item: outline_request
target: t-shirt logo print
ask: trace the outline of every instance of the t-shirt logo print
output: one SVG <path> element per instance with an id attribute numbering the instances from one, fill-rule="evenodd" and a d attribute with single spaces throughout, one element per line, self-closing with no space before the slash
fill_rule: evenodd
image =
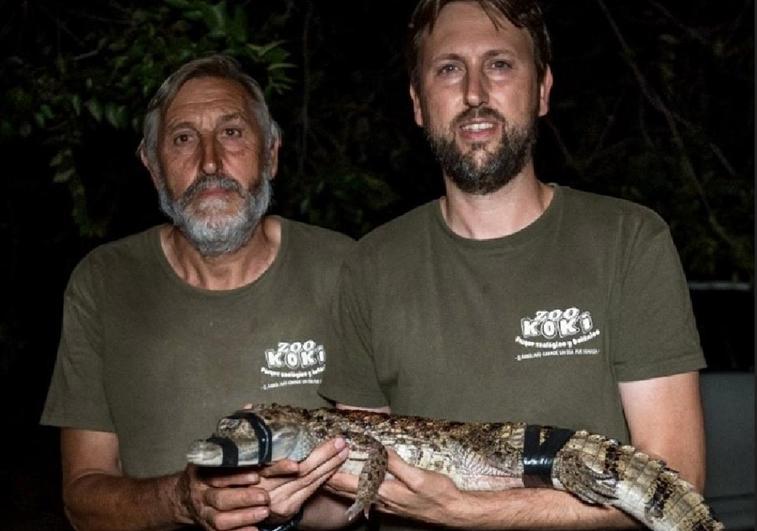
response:
<path id="1" fill-rule="evenodd" d="M 515 342 L 526 347 L 538 349 L 530 352 L 522 352 L 515 357 L 519 361 L 555 356 L 593 355 L 598 354 L 599 350 L 595 348 L 576 348 L 576 346 L 587 342 L 600 335 L 600 330 L 596 328 L 591 313 L 575 307 L 566 309 L 540 310 L 536 311 L 534 316 L 522 318 L 520 324 L 521 335 L 516 336 Z"/>
<path id="2" fill-rule="evenodd" d="M 278 342 L 276 348 L 265 349 L 264 357 L 265 365 L 261 367 L 261 373 L 267 377 L 261 387 L 264 391 L 286 386 L 307 384 L 316 385 L 320 384 L 321 379 L 320 375 L 325 370 L 325 347 L 313 340 L 289 342 Z"/>

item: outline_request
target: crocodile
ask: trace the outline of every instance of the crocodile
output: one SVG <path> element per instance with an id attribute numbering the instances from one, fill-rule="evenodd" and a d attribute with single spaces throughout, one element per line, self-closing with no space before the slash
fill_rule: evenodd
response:
<path id="1" fill-rule="evenodd" d="M 187 453 L 187 461 L 196 465 L 236 467 L 265 464 L 283 459 L 303 460 L 319 443 L 338 436 L 347 440 L 351 454 L 341 470 L 358 476 L 358 490 L 353 504 L 346 512 L 350 520 L 362 512 L 366 515 L 386 474 L 389 447 L 411 465 L 448 475 L 460 490 L 502 490 L 521 487 L 545 487 L 566 491 L 586 503 L 618 508 L 655 531 L 707 531 L 724 529 L 698 492 L 662 461 L 651 457 L 635 448 L 599 434 L 516 422 L 488 423 L 467 423 L 408 416 L 392 415 L 362 410 L 310 409 L 272 404 L 253 406 L 220 419 L 215 432 L 210 438 L 195 441 Z"/>

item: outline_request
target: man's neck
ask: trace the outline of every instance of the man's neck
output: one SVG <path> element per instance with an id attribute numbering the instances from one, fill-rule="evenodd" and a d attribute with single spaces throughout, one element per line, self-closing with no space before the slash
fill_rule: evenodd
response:
<path id="1" fill-rule="evenodd" d="M 272 264 L 279 250 L 281 241 L 281 222 L 277 218 L 266 217 L 258 224 L 248 242 L 235 252 L 214 257 L 202 256 L 180 230 L 173 226 L 164 226 L 160 232 L 162 250 L 172 268 L 180 278 L 192 286 L 209 290 L 230 290 L 244 286 L 257 280 Z"/>
<path id="2" fill-rule="evenodd" d="M 516 233 L 532 223 L 542 215 L 551 202 L 554 192 L 553 188 L 536 179 L 531 165 L 525 171 L 516 176 L 506 185 L 493 193 L 484 195 L 475 195 L 464 193 L 445 176 L 445 186 L 447 195 L 441 199 L 440 204 L 443 216 L 452 231 L 462 237 L 477 240 L 500 238 Z"/>

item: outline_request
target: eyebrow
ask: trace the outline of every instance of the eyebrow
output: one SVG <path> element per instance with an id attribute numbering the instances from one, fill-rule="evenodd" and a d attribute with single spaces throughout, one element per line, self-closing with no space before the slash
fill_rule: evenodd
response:
<path id="1" fill-rule="evenodd" d="M 243 113 L 237 112 L 221 115 L 216 122 L 216 125 L 221 124 L 238 121 L 249 123 L 249 121 Z M 186 120 L 175 123 L 166 125 L 166 131 L 172 131 L 183 128 L 194 129 L 195 125 L 193 122 Z"/>
<path id="2" fill-rule="evenodd" d="M 216 123 L 224 123 L 234 121 L 238 121 L 249 122 L 246 118 L 242 113 L 238 112 L 234 112 L 220 116 Z"/>
<path id="3" fill-rule="evenodd" d="M 191 122 L 187 121 L 183 121 L 179 122 L 166 124 L 165 131 L 173 131 L 184 128 L 191 129 L 195 127 Z"/>
<path id="4" fill-rule="evenodd" d="M 434 63 L 441 61 L 449 60 L 465 62 L 465 58 L 464 56 L 454 52 L 450 52 L 441 54 L 433 58 L 431 62 Z M 512 50 L 505 48 L 499 49 L 494 49 L 486 51 L 483 55 L 484 58 L 489 58 L 501 55 L 513 56 L 515 54 Z"/>

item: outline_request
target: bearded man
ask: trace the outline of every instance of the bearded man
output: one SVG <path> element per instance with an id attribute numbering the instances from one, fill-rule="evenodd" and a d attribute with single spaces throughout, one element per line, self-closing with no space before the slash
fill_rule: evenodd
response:
<path id="1" fill-rule="evenodd" d="M 326 321 L 339 266 L 352 240 L 333 232 L 265 214 L 271 198 L 271 181 L 276 173 L 280 134 L 257 83 L 228 57 L 212 56 L 190 61 L 166 79 L 148 106 L 139 153 L 158 191 L 161 208 L 172 222 L 94 249 L 74 270 L 65 294 L 63 325 L 58 357 L 42 422 L 61 427 L 64 505 L 69 519 L 78 530 L 161 530 L 189 526 L 210 529 L 288 529 L 302 516 L 304 525 L 335 526 L 343 523 L 344 507 L 324 495 L 311 496 L 347 456 L 344 440 L 328 441 L 301 464 L 285 461 L 264 470 L 240 470 L 228 474 L 186 466 L 185 453 L 192 440 L 212 434 L 217 419 L 249 402 L 281 402 L 312 408 L 326 404 L 315 392 L 333 341 Z"/>
<path id="2" fill-rule="evenodd" d="M 339 286 L 340 345 L 330 360 L 320 392 L 340 405 L 463 421 L 517 421 L 603 433 L 661 457 L 701 490 L 704 479 L 704 437 L 697 371 L 704 365 L 682 270 L 666 224 L 654 212 L 629 202 L 573 190 L 537 179 L 532 159 L 537 117 L 547 114 L 552 83 L 549 39 L 539 7 L 534 0 L 420 0 L 411 21 L 408 51 L 411 95 L 416 123 L 423 128 L 441 165 L 446 194 L 365 235 L 345 263 Z M 462 492 L 446 476 L 410 467 L 392 453 L 388 466 L 393 478 L 381 485 L 377 509 L 395 517 L 385 519 L 385 529 L 426 529 L 437 526 L 470 529 L 604 529 L 639 525 L 615 510 L 587 506 L 563 492 L 544 489 L 518 489 L 501 492 Z M 338 474 L 328 481 L 333 490 L 355 494 L 355 477 Z M 537 478 L 523 477 L 524 485 L 534 485 Z"/>

